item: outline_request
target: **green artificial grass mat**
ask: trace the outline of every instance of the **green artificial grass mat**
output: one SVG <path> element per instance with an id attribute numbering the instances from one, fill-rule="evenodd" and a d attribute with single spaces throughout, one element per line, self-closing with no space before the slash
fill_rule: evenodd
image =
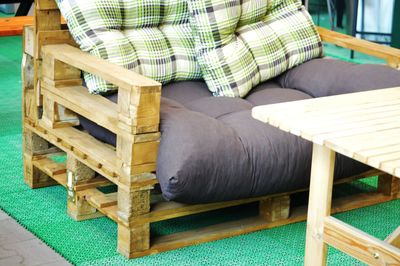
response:
<path id="1" fill-rule="evenodd" d="M 66 201 L 67 197 L 65 189 L 59 186 L 32 190 L 23 183 L 21 120 L 21 84 L 20 77 L 21 47 L 21 37 L 0 37 L 0 176 L 0 208 L 73 264 L 80 265 L 303 265 L 305 227 L 304 222 L 289 225 L 213 242 L 189 247 L 137 259 L 127 260 L 116 252 L 117 226 L 113 221 L 103 218 L 80 222 L 75 222 L 66 215 Z M 400 200 L 399 200 L 336 215 L 336 217 L 377 237 L 383 239 L 400 224 Z M 251 205 L 203 214 L 152 224 L 153 235 L 166 234 L 200 227 L 206 225 L 256 214 L 257 209 L 255 205 Z M 328 260 L 330 265 L 363 265 L 350 257 L 330 247 Z M 367 189 L 376 185 L 376 177 L 357 183 L 357 189 Z M 55 157 L 54 160 L 63 161 L 64 157 Z"/>

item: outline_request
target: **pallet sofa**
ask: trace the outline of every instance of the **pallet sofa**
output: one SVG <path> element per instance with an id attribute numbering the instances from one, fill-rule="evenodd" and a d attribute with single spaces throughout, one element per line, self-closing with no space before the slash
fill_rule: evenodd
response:
<path id="1" fill-rule="evenodd" d="M 307 190 L 306 184 L 290 191 L 283 191 L 247 198 L 219 201 L 212 197 L 208 202 L 186 203 L 163 200 L 160 194 L 156 173 L 158 149 L 160 144 L 160 106 L 162 89 L 160 83 L 81 51 L 62 22 L 60 12 L 54 0 L 35 0 L 35 25 L 24 29 L 24 52 L 22 65 L 23 97 L 23 138 L 24 180 L 32 189 L 61 184 L 68 192 L 67 207 L 69 216 L 78 221 L 106 216 L 118 223 L 118 251 L 129 259 L 242 234 L 304 220 L 306 219 L 306 207 L 293 207 L 290 201 L 292 195 Z M 259 201 L 259 216 L 150 239 L 150 223 L 244 204 Z M 399 180 L 376 170 L 367 170 L 361 173 L 336 180 L 337 184 L 375 175 L 379 176 L 378 191 L 343 197 L 334 202 L 333 212 L 340 212 L 371 205 L 399 198 Z M 400 68 L 400 50 L 371 43 L 318 27 L 319 33 L 323 41 L 382 58 L 393 68 Z M 118 104 L 99 95 L 89 94 L 82 81 L 81 71 L 89 72 L 118 86 Z M 116 136 L 116 146 L 108 144 L 77 128 L 83 117 L 106 129 Z M 103 193 L 98 188 L 115 184 L 119 188 L 115 193 Z M 52 160 L 53 155 L 67 155 L 66 163 L 58 163 Z M 303 180 L 308 181 L 308 175 Z"/>

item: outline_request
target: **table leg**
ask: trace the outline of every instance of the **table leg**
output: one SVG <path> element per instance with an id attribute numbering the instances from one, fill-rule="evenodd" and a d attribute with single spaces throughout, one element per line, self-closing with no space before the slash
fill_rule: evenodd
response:
<path id="1" fill-rule="evenodd" d="M 335 152 L 323 146 L 314 143 L 313 148 L 310 190 L 307 224 L 306 246 L 305 261 L 305 266 L 313 266 L 326 265 L 327 250 L 327 246 L 323 241 L 323 232 L 324 218 L 330 215 L 332 194 L 333 179 L 335 160 Z"/>

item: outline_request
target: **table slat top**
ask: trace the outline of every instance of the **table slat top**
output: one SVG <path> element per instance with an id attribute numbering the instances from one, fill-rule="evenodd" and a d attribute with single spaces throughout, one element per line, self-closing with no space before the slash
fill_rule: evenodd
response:
<path id="1" fill-rule="evenodd" d="M 400 177 L 400 87 L 384 89 L 304 100 L 253 107 L 252 113 L 254 118 L 318 144 L 326 146 L 335 151 L 392 174 Z"/>

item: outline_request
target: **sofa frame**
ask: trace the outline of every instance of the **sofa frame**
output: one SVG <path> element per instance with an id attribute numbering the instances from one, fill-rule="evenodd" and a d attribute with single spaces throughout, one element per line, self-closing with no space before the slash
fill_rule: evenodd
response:
<path id="1" fill-rule="evenodd" d="M 157 153 L 160 137 L 159 131 L 161 84 L 138 74 L 81 51 L 69 34 L 54 0 L 35 0 L 34 25 L 24 28 L 22 73 L 23 93 L 23 140 L 24 180 L 32 189 L 61 184 L 68 192 L 67 207 L 69 215 L 77 221 L 106 216 L 118 223 L 118 252 L 129 258 L 138 257 L 278 226 L 305 220 L 307 211 L 304 206 L 291 208 L 290 197 L 306 189 L 262 197 L 215 203 L 192 205 L 162 201 L 154 188 L 157 184 L 156 171 Z M 243 204 L 259 201 L 259 216 L 150 239 L 150 223 Z M 376 192 L 358 194 L 337 199 L 333 204 L 333 212 L 340 212 L 400 198 L 400 185 L 398 179 L 375 169 L 362 174 L 340 180 L 335 183 L 351 182 L 356 179 L 375 175 L 379 176 L 378 188 Z M 390 66 L 400 69 L 400 50 L 375 44 L 321 28 L 317 28 L 323 41 L 385 59 Z M 89 94 L 82 85 L 81 70 L 97 75 L 119 87 L 118 105 L 100 96 Z M 77 113 L 117 134 L 116 148 L 101 142 L 74 127 L 79 124 Z M 118 192 L 107 194 L 97 188 L 113 184 L 118 186 Z M 50 157 L 66 153 L 67 163 L 56 163 Z M 96 172 L 104 177 L 96 177 Z"/>

